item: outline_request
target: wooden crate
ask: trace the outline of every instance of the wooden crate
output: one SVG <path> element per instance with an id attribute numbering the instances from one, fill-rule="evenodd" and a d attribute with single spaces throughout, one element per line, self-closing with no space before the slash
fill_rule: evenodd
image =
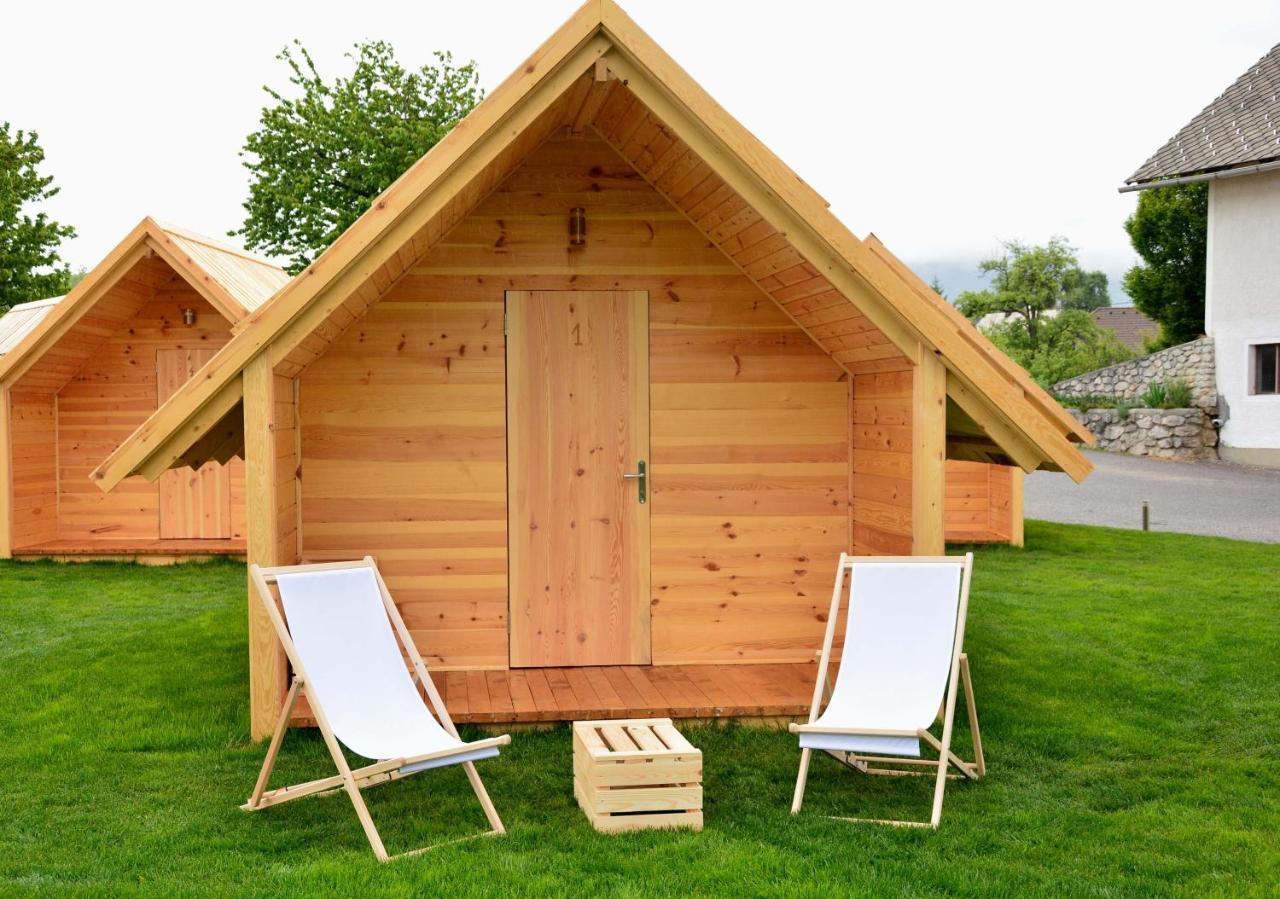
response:
<path id="1" fill-rule="evenodd" d="M 688 827 L 698 831 L 702 829 L 702 759 L 700 750 L 692 746 L 673 726 L 669 718 L 574 722 L 573 728 L 575 797 L 594 827 L 601 832 L 616 832 L 648 828 Z"/>

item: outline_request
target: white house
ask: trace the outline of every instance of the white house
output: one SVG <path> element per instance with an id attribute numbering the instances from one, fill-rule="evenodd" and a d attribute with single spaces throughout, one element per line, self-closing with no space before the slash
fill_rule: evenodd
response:
<path id="1" fill-rule="evenodd" d="M 1184 127 L 1132 175 L 1121 190 L 1136 190 L 1200 181 L 1210 184 L 1205 331 L 1214 342 L 1223 459 L 1280 468 L 1280 48 L 1278 44 Z"/>

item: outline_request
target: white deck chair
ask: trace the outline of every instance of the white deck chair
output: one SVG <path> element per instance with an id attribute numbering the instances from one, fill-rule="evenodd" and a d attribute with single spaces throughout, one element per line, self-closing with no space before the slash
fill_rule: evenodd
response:
<path id="1" fill-rule="evenodd" d="M 808 724 L 791 724 L 791 731 L 798 734 L 802 753 L 791 813 L 800 812 L 813 750 L 824 750 L 851 768 L 869 774 L 930 776 L 929 767 L 937 770 L 931 818 L 928 822 L 847 818 L 841 820 L 936 828 L 939 824 L 949 767 L 955 766 L 963 776 L 975 780 L 986 773 L 967 657 L 962 651 L 972 565 L 972 553 L 959 557 L 872 557 L 840 555 Z M 963 682 L 976 761 L 966 762 L 950 750 L 959 682 Z M 845 644 L 835 685 L 823 710 L 835 630 L 846 576 L 850 582 Z M 940 713 L 943 721 L 940 742 L 927 730 Z M 921 740 L 938 752 L 938 760 L 921 758 Z M 927 770 L 882 767 L 886 763 L 916 765 Z"/>
<path id="2" fill-rule="evenodd" d="M 344 788 L 378 860 L 389 859 L 360 790 L 432 768 L 461 763 L 492 828 L 487 834 L 504 834 L 504 828 L 476 770 L 473 762 L 498 755 L 498 747 L 510 743 L 509 735 L 462 743 L 442 700 L 371 556 L 359 561 L 265 568 L 250 565 L 250 579 L 274 626 L 294 671 L 292 681 L 253 793 L 242 809 L 255 811 L 306 796 Z M 338 770 L 339 775 L 268 791 L 267 784 L 298 697 L 305 690 L 316 722 Z M 338 742 L 357 754 L 378 761 L 355 769 L 350 768 Z M 270 589 L 273 584 L 278 588 L 283 614 Z M 410 677 L 401 649 L 408 655 L 414 674 Z M 423 687 L 431 707 L 424 702 L 417 687 Z M 417 854 L 435 847 L 425 847 L 397 857 Z"/>

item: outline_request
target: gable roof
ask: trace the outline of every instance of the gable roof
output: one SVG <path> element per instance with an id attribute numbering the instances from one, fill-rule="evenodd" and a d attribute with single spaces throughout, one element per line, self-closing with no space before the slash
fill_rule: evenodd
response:
<path id="1" fill-rule="evenodd" d="M 1277 44 L 1180 130 L 1126 180 L 1126 184 L 1140 188 L 1158 186 L 1163 180 L 1201 176 L 1275 162 L 1280 168 L 1280 44 Z"/>
<path id="2" fill-rule="evenodd" d="M 15 382 L 70 330 L 85 317 L 147 259 L 159 259 L 203 297 L 230 322 L 237 323 L 248 317 L 288 281 L 288 275 L 280 268 L 247 253 L 220 244 L 208 238 L 170 226 L 163 226 L 149 217 L 144 219 L 64 297 L 15 307 L 9 314 L 22 313 L 13 321 L 0 366 L 0 383 Z M 119 310 L 113 318 L 103 313 L 104 322 L 123 319 Z"/>
<path id="3" fill-rule="evenodd" d="M 224 291 L 239 309 L 227 304 L 240 320 L 259 308 L 288 282 L 290 276 L 277 265 L 240 249 L 233 248 L 207 237 L 164 223 L 160 228 L 168 238 L 179 257 L 189 263 L 189 272 Z"/>
<path id="4" fill-rule="evenodd" d="M 64 298 L 59 296 L 40 300 L 31 301 L 13 306 L 0 317 L 0 355 L 7 354 L 49 314 L 53 307 Z"/>
<path id="5" fill-rule="evenodd" d="M 1066 471 L 1079 481 L 1093 468 L 1071 442 L 1093 442 L 1089 434 L 953 308 L 915 276 L 877 240 L 860 241 L 831 214 L 821 197 L 716 103 L 611 0 L 590 0 L 427 154 L 378 197 L 369 210 L 262 309 L 253 314 L 237 335 L 92 474 L 104 490 L 137 472 L 153 479 L 172 465 L 198 462 L 200 442 L 228 430 L 223 420 L 238 413 L 244 368 L 270 348 L 272 370 L 286 377 L 295 376 L 445 232 L 553 130 L 596 128 L 660 192 L 677 180 L 704 178 L 709 199 L 733 197 L 734 222 L 749 221 L 759 240 L 748 263 L 718 215 L 696 218 L 697 209 L 681 209 L 843 367 L 900 354 L 917 361 L 925 352 L 940 357 L 972 414 L 1001 434 L 996 449 L 1030 470 L 1040 466 Z M 888 337 L 888 347 L 866 347 L 835 324 L 859 318 Z M 664 144 L 664 154 L 624 138 L 621 132 L 655 134 Z M 619 98 L 610 108 L 626 110 L 609 127 L 595 119 L 607 102 Z"/>

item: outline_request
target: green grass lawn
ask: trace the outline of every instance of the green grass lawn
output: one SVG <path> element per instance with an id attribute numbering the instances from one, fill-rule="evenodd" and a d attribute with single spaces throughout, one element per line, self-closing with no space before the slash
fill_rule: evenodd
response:
<path id="1" fill-rule="evenodd" d="M 684 733 L 704 750 L 706 830 L 605 836 L 591 830 L 571 798 L 571 744 L 567 729 L 517 733 L 508 752 L 479 766 L 510 833 L 504 838 L 467 841 L 384 866 L 376 863 L 344 795 L 310 799 L 251 815 L 238 811 L 253 784 L 264 749 L 247 741 L 244 573 L 230 562 L 154 570 L 118 564 L 0 563 L 0 893 L 439 894 L 712 894 L 863 895 L 982 894 L 1124 895 L 1272 893 L 1280 882 L 1280 549 L 1218 539 L 1030 523 L 1026 550 L 979 549 L 968 636 L 989 767 L 987 780 L 950 785 L 940 832 L 840 823 L 823 814 L 924 816 L 931 781 L 856 776 L 825 757 L 815 758 L 805 812 L 795 819 L 787 813 L 799 755 L 794 738 L 781 731 L 687 727 Z M 485 822 L 460 770 L 444 768 L 366 793 L 390 853 L 479 831 Z M 333 773 L 316 732 L 290 734 L 274 785 Z"/>

